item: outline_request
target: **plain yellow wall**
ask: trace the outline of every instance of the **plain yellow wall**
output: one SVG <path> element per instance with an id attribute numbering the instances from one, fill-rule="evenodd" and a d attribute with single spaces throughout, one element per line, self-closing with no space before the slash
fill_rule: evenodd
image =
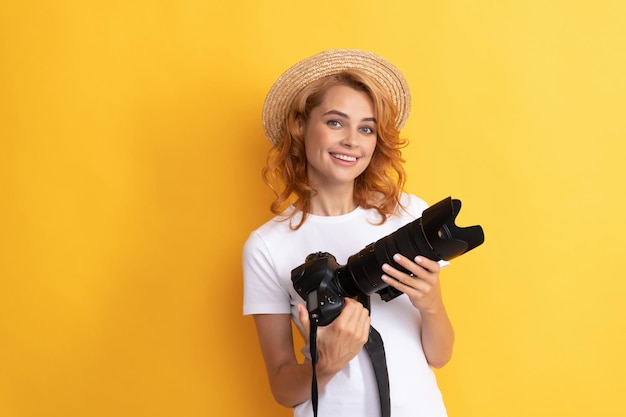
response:
<path id="1" fill-rule="evenodd" d="M 271 196 L 258 176 L 269 146 L 259 121 L 264 95 L 279 74 L 296 61 L 328 48 L 366 48 L 387 57 L 404 71 L 413 93 L 413 112 L 403 134 L 412 141 L 405 154 L 410 178 L 407 189 L 433 203 L 449 194 L 464 201 L 460 224 L 482 224 L 486 232 L 486 244 L 456 261 L 442 276 L 446 300 L 458 335 L 454 359 L 437 374 L 451 416 L 613 416 L 622 413 L 626 387 L 626 278 L 619 260 L 624 257 L 626 182 L 626 7 L 622 1 L 512 0 L 490 1 L 256 1 L 2 1 L 0 18 L 0 415 L 4 417 L 67 416 L 288 416 L 291 412 L 274 404 L 270 396 L 251 318 L 242 317 L 241 247 L 250 231 L 268 219 Z"/>

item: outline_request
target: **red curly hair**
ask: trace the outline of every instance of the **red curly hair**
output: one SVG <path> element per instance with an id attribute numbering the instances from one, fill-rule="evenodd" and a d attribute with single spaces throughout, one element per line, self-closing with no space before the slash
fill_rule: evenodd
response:
<path id="1" fill-rule="evenodd" d="M 306 123 L 313 109 L 321 104 L 328 89 L 335 86 L 347 86 L 367 94 L 372 100 L 377 120 L 377 141 L 375 150 L 370 163 L 364 172 L 355 179 L 354 200 L 360 206 L 366 209 L 374 208 L 381 216 L 380 225 L 401 206 L 400 197 L 404 187 L 406 176 L 403 166 L 404 161 L 400 150 L 407 145 L 407 141 L 400 138 L 396 123 L 397 112 L 395 104 L 381 86 L 358 70 L 348 70 L 316 80 L 303 88 L 295 98 L 289 109 L 283 135 L 269 152 L 266 165 L 262 172 L 263 179 L 277 196 L 270 206 L 270 210 L 277 215 L 283 213 L 286 204 L 291 203 L 296 208 L 284 220 L 291 220 L 299 210 L 303 213 L 299 222 L 290 226 L 296 230 L 304 223 L 310 210 L 311 200 L 317 191 L 308 184 L 307 163 L 303 135 L 300 127 Z"/>

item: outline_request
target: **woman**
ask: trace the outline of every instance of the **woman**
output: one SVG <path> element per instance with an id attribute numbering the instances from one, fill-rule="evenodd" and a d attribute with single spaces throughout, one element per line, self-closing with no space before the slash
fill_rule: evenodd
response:
<path id="1" fill-rule="evenodd" d="M 364 247 L 419 217 L 427 205 L 417 197 L 403 193 L 405 176 L 400 150 L 406 144 L 398 135 L 408 116 L 411 97 L 404 77 L 392 64 L 375 54 L 356 50 L 334 50 L 320 53 L 296 64 L 281 76 L 268 93 L 263 112 L 265 131 L 273 146 L 263 175 L 277 195 L 271 207 L 276 217 L 252 233 L 244 247 L 244 314 L 253 316 L 272 392 L 277 402 L 287 407 L 293 407 L 295 416 L 312 416 L 311 395 L 312 370 L 308 345 L 304 350 L 307 363 L 298 363 L 293 345 L 291 321 L 295 322 L 304 339 L 308 341 L 309 317 L 303 300 L 293 288 L 290 271 L 303 263 L 308 254 L 321 251 L 333 254 L 340 265 Z M 371 313 L 356 300 L 346 299 L 344 308 L 332 323 L 319 329 L 317 336 L 318 361 L 316 367 L 320 416 L 380 416 L 380 407 L 377 384 L 370 359 L 364 349 L 371 324 L 381 335 L 386 348 L 392 416 L 445 416 L 446 412 L 432 369 L 445 365 L 451 357 L 454 333 L 443 303 L 439 282 L 440 264 L 423 257 L 408 259 L 397 253 L 393 260 L 407 270 L 408 274 L 385 264 L 380 271 L 382 281 L 405 294 L 387 303 L 375 296 L 371 297 Z"/>

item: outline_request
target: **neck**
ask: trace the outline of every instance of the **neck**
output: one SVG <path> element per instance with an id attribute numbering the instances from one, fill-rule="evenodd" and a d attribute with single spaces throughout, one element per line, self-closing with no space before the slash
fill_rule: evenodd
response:
<path id="1" fill-rule="evenodd" d="M 357 206 L 354 200 L 352 187 L 349 191 L 343 190 L 335 190 L 335 192 L 327 191 L 320 191 L 311 201 L 311 214 L 325 216 L 336 216 L 346 214 L 352 212 Z"/>

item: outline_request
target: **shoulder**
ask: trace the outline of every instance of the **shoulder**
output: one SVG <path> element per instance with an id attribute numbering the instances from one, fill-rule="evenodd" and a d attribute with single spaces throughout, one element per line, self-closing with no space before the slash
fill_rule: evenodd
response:
<path id="1" fill-rule="evenodd" d="M 295 236 L 301 234 L 300 230 L 294 230 L 291 225 L 296 224 L 300 221 L 302 214 L 300 211 L 292 215 L 292 213 L 295 209 L 290 206 L 285 212 L 271 219 L 254 230 L 250 233 L 245 243 L 244 248 L 245 253 L 271 251 L 285 246 L 285 242 L 287 242 Z"/>
<path id="2" fill-rule="evenodd" d="M 428 208 L 428 204 L 422 199 L 412 194 L 406 193 L 402 193 L 400 200 L 400 206 L 398 209 L 398 214 L 402 216 L 408 216 L 416 219 L 421 217 L 423 211 Z"/>
<path id="3" fill-rule="evenodd" d="M 260 226 L 251 232 L 246 242 L 245 246 L 251 246 L 255 247 L 263 244 L 263 242 L 282 237 L 292 231 L 289 220 L 284 214 L 275 217 Z"/>

